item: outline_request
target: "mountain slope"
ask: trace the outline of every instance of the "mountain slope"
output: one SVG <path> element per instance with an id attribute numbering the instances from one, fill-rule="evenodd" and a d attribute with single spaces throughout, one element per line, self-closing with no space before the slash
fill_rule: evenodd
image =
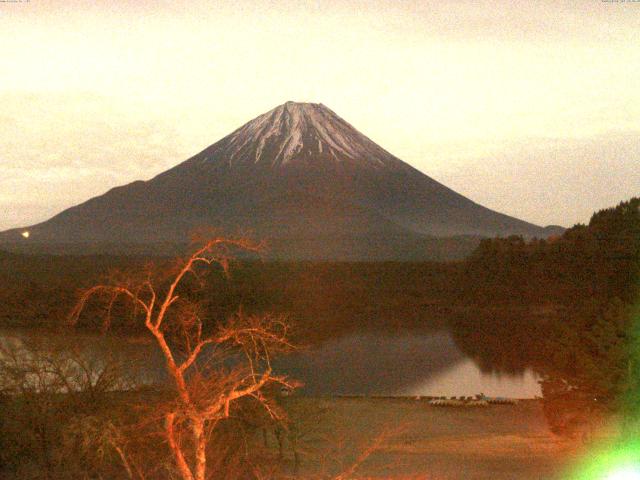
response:
<path id="1" fill-rule="evenodd" d="M 40 224 L 0 233 L 0 240 L 16 241 L 23 230 L 28 229 L 31 235 L 29 241 L 67 243 L 89 242 L 128 243 L 181 242 L 197 227 L 214 226 L 229 232 L 251 232 L 260 237 L 275 239 L 385 236 L 398 237 L 471 235 L 490 236 L 515 234 L 544 237 L 550 233 L 543 228 L 485 208 L 460 195 L 403 162 L 376 144 L 322 104 L 288 102 L 254 119 L 193 157 L 147 181 L 139 181 L 113 189 L 103 195 L 71 208 Z"/>

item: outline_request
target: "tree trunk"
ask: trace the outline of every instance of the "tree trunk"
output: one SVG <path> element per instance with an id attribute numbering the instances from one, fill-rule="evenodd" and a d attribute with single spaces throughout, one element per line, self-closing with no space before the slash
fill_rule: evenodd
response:
<path id="1" fill-rule="evenodd" d="M 199 420 L 194 420 L 193 429 L 195 443 L 196 447 L 195 458 L 195 480 L 205 480 L 206 464 L 206 438 L 204 424 L 204 420 L 198 419 Z"/>
<path id="2" fill-rule="evenodd" d="M 274 431 L 277 440 L 279 452 L 279 460 L 282 460 L 284 457 L 284 444 L 283 433 L 279 426 L 278 425 Z"/>
<path id="3" fill-rule="evenodd" d="M 178 469 L 183 480 L 194 480 L 194 477 L 185 459 L 180 445 L 177 444 L 175 437 L 174 429 L 175 413 L 170 413 L 166 415 L 166 434 L 169 445 L 169 447 L 173 453 L 177 464 Z"/>
<path id="4" fill-rule="evenodd" d="M 294 458 L 294 464 L 293 471 L 294 477 L 298 477 L 299 475 L 300 466 L 301 462 L 300 454 L 297 447 L 297 439 L 293 438 L 291 444 L 292 442 L 292 447 Z"/>

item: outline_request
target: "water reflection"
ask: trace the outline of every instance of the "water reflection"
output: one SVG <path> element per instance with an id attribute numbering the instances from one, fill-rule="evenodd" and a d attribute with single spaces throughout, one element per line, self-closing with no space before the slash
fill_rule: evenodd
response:
<path id="1" fill-rule="evenodd" d="M 434 396 L 471 395 L 482 392 L 491 396 L 530 398 L 540 395 L 540 389 L 534 374 L 527 370 L 519 375 L 499 375 L 483 371 L 458 348 L 451 334 L 445 331 L 396 333 L 379 331 L 350 333 L 307 348 L 276 360 L 275 369 L 303 382 L 302 393 L 309 395 L 355 394 L 360 395 L 430 395 Z M 0 332 L 0 344 L 5 346 L 21 343 L 27 348 L 60 348 L 66 344 L 73 345 L 74 350 L 94 363 L 113 361 L 114 354 L 120 362 L 136 369 L 139 382 L 152 383 L 163 380 L 164 366 L 162 358 L 153 343 L 139 343 L 107 336 L 74 333 L 70 335 L 34 333 L 25 331 Z"/>
<path id="2" fill-rule="evenodd" d="M 538 382 L 539 378 L 534 372 L 528 369 L 520 374 L 511 374 L 489 373 L 483 372 L 473 360 L 469 359 L 464 360 L 452 366 L 439 374 L 420 382 L 400 392 L 402 395 L 413 396 L 417 395 L 430 396 L 470 396 L 481 393 L 491 397 L 526 398 L 534 398 L 541 395 L 541 389 Z"/>
<path id="3" fill-rule="evenodd" d="M 434 396 L 471 395 L 482 392 L 488 395 L 529 398 L 541 395 L 536 376 L 528 369 L 521 375 L 500 375 L 484 372 L 461 352 L 448 332 L 441 331 L 427 334 L 407 333 L 401 334 L 379 333 L 358 333 L 331 340 L 302 352 L 279 360 L 276 366 L 282 371 L 304 382 L 303 392 L 313 395 L 334 394 L 389 395 L 430 395 Z"/>

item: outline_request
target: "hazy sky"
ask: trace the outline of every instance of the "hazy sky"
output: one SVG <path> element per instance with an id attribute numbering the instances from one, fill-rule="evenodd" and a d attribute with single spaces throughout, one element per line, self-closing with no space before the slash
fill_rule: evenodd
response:
<path id="1" fill-rule="evenodd" d="M 322 102 L 396 156 L 479 203 L 538 224 L 587 222 L 591 212 L 640 193 L 640 3 L 593 0 L 321 1 L 274 1 L 24 0 L 20 3 L 0 2 L 0 229 L 35 223 L 117 185 L 151 177 L 193 155 L 252 118 L 288 100 Z"/>

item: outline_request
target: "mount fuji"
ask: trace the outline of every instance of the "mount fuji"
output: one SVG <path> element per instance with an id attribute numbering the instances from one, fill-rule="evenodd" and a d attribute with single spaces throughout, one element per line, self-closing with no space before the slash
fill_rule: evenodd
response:
<path id="1" fill-rule="evenodd" d="M 386 151 L 322 104 L 287 102 L 257 117 L 196 155 L 151 179 L 113 188 L 104 194 L 63 211 L 45 222 L 0 233 L 0 241 L 7 243 L 31 242 L 41 244 L 133 244 L 183 243 L 196 228 L 211 226 L 228 233 L 250 233 L 278 245 L 289 245 L 294 256 L 323 257 L 342 256 L 336 252 L 358 251 L 357 257 L 367 257 L 371 244 L 395 245 L 391 250 L 408 241 L 458 236 L 490 237 L 516 234 L 528 237 L 545 237 L 558 232 L 558 227 L 543 228 L 486 208 L 444 186 Z M 404 257 L 390 252 L 386 257 Z M 28 240 L 20 235 L 29 230 Z"/>

